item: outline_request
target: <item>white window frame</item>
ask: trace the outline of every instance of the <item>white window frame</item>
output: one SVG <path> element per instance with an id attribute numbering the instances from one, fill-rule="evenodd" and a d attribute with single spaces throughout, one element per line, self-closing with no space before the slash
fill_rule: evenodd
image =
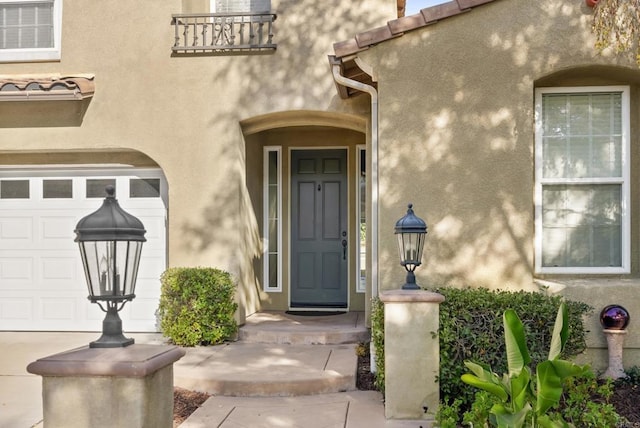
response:
<path id="1" fill-rule="evenodd" d="M 535 272 L 543 274 L 624 274 L 630 272 L 630 113 L 630 86 L 586 86 L 584 87 L 566 87 L 538 88 L 535 92 L 535 216 Z M 542 95 L 550 93 L 599 93 L 620 92 L 622 97 L 622 109 L 621 114 L 622 134 L 621 151 L 622 173 L 621 177 L 587 178 L 566 178 L 562 179 L 550 178 L 543 178 L 542 167 L 543 163 L 542 142 L 543 121 L 542 112 Z M 621 251 L 622 265 L 618 267 L 542 267 L 542 234 L 543 230 L 542 217 L 542 193 L 543 185 L 551 185 L 554 184 L 621 184 Z"/>
<path id="2" fill-rule="evenodd" d="M 60 60 L 61 56 L 61 38 L 62 16 L 62 0 L 53 0 L 53 17 L 52 15 L 54 30 L 54 46 L 51 48 L 35 48 L 13 49 L 0 49 L 0 62 L 28 62 L 37 61 Z M 33 0 L 0 0 L 1 4 L 14 3 L 36 3 L 39 1 Z"/>
<path id="3" fill-rule="evenodd" d="M 356 228 L 357 240 L 356 270 L 355 268 L 356 276 L 356 293 L 366 293 L 366 275 L 365 278 L 365 282 L 364 284 L 360 275 L 361 269 L 361 262 L 362 256 L 361 249 L 363 244 L 366 245 L 366 242 L 362 242 L 360 231 L 360 219 L 362 215 L 361 202 L 360 204 L 363 191 L 360 186 L 359 179 L 359 175 L 362 170 L 362 151 L 366 152 L 366 145 L 357 145 L 356 150 L 357 167 L 356 169 L 358 178 L 356 184 L 356 222 L 357 226 Z M 366 189 L 364 189 L 365 198 L 366 196 Z M 366 215 L 366 208 L 365 213 Z"/>
<path id="4" fill-rule="evenodd" d="M 263 290 L 266 292 L 282 292 L 283 252 L 282 224 L 283 220 L 282 197 L 282 148 L 279 146 L 265 146 L 263 149 L 263 277 Z M 276 152 L 277 162 L 277 170 L 276 174 L 277 180 L 277 199 L 278 197 L 277 212 L 278 221 L 277 230 L 277 287 L 269 287 L 270 271 L 269 258 L 270 254 L 269 249 L 269 170 L 269 153 Z"/>
<path id="5" fill-rule="evenodd" d="M 211 13 L 217 13 L 216 0 L 210 0 L 210 9 Z M 235 11 L 238 12 L 245 12 L 243 13 L 258 12 L 263 13 L 270 12 L 270 9 L 269 7 L 269 10 L 260 10 L 240 11 Z M 271 2 L 269 2 L 270 7 L 271 7 Z"/>

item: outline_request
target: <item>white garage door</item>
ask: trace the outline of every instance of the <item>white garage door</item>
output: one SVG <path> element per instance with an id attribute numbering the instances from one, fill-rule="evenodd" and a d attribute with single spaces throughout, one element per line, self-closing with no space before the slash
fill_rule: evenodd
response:
<path id="1" fill-rule="evenodd" d="M 166 183 L 160 170 L 127 170 L 45 171 L 0 171 L 0 330 L 63 331 L 101 331 L 104 314 L 97 305 L 87 301 L 88 291 L 74 230 L 78 220 L 99 208 L 105 196 L 104 188 L 108 184 L 116 185 L 116 197 L 124 210 L 138 217 L 143 223 L 147 231 L 140 264 L 135 299 L 125 305 L 120 314 L 125 332 L 148 332 L 157 330 L 155 312 L 158 305 L 160 290 L 159 278 L 166 266 Z"/>

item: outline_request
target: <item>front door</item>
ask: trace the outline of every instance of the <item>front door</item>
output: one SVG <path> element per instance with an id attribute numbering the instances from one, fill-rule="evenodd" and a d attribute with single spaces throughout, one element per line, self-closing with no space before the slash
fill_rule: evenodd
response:
<path id="1" fill-rule="evenodd" d="M 346 308 L 348 291 L 347 282 L 348 262 L 347 217 L 347 150 L 297 150 L 292 152 L 291 173 L 292 177 L 291 194 L 292 203 L 291 214 L 291 307 L 325 307 Z"/>

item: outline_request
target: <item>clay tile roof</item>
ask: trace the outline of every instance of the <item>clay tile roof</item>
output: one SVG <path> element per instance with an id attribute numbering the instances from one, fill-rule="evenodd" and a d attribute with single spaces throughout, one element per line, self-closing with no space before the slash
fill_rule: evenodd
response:
<path id="1" fill-rule="evenodd" d="M 342 63 L 342 71 L 351 70 L 359 76 L 356 80 L 376 86 L 370 79 L 364 81 L 361 75 L 362 71 L 353 63 L 353 56 L 377 44 L 394 38 L 401 37 L 404 33 L 422 28 L 444 19 L 458 15 L 475 7 L 496 0 L 455 0 L 422 9 L 416 14 L 404 16 L 405 0 L 398 0 L 398 18 L 387 22 L 386 26 L 380 27 L 357 34 L 351 39 L 335 43 L 333 45 L 335 55 L 331 55 L 331 60 L 334 64 L 338 62 Z M 344 98 L 353 95 L 353 90 L 338 87 L 338 93 Z M 351 78 L 349 74 L 342 74 L 346 77 Z"/>
<path id="2" fill-rule="evenodd" d="M 43 100 L 81 100 L 93 96 L 95 89 L 94 75 L 73 75 L 69 76 L 49 75 L 0 75 L 0 101 L 20 101 Z"/>

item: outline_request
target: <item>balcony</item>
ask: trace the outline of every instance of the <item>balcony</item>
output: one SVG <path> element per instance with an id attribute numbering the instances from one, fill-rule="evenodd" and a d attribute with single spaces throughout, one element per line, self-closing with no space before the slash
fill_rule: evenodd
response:
<path id="1" fill-rule="evenodd" d="M 176 14 L 171 16 L 175 31 L 175 40 L 172 49 L 173 53 L 242 53 L 275 51 L 277 46 L 273 41 L 273 23 L 276 18 L 276 14 L 266 13 L 210 13 L 206 14 Z"/>

